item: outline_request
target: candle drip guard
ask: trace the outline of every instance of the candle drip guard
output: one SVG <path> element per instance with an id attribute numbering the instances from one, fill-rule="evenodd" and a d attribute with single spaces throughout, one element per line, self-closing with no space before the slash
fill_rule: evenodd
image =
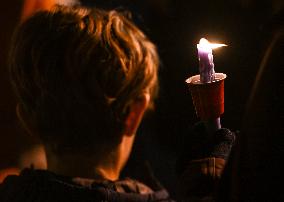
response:
<path id="1" fill-rule="evenodd" d="M 203 121 L 212 120 L 217 118 L 221 116 L 220 115 L 224 113 L 224 81 L 227 76 L 225 75 L 227 74 L 219 73 L 215 73 L 215 79 L 213 82 L 209 83 L 201 83 L 200 80 L 200 75 L 196 75 L 191 77 L 186 80 L 186 82 L 190 90 L 193 102 L 197 116 Z"/>

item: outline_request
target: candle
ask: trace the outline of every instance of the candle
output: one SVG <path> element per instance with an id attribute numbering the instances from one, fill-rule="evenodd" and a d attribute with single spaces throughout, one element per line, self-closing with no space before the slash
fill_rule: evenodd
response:
<path id="1" fill-rule="evenodd" d="M 217 47 L 227 46 L 224 44 L 215 44 L 209 43 L 209 41 L 204 38 L 201 38 L 198 45 L 197 43 L 197 45 L 199 62 L 200 82 L 203 83 L 210 83 L 214 81 L 215 79 L 215 75 L 213 58 L 212 49 L 219 48 Z M 209 135 L 210 134 L 214 134 L 216 130 L 220 129 L 221 127 L 220 117 L 217 117 L 217 118 L 205 121 L 204 121 L 206 129 Z"/>
<path id="2" fill-rule="evenodd" d="M 203 83 L 211 83 L 215 78 L 214 64 L 213 59 L 212 49 L 219 48 L 217 47 L 227 46 L 224 44 L 215 44 L 209 43 L 209 41 L 204 38 L 201 38 L 199 42 L 199 44 L 197 44 L 198 54 L 199 62 L 200 82 Z"/>

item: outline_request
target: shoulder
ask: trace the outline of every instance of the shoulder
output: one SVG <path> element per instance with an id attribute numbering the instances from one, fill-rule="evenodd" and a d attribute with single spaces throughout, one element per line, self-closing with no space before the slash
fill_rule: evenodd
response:
<path id="1" fill-rule="evenodd" d="M 19 188 L 19 180 L 17 175 L 10 175 L 6 177 L 0 185 L 0 201 L 3 202 L 10 201 L 11 197 L 13 197 Z"/>
<path id="2" fill-rule="evenodd" d="M 150 188 L 150 187 L 139 181 L 131 178 L 125 178 L 125 179 L 114 182 L 115 187 L 116 191 L 123 193 L 132 193 L 147 194 L 155 192 Z"/>
<path id="3" fill-rule="evenodd" d="M 73 182 L 71 178 L 70 179 L 63 176 L 59 176 L 53 173 L 47 171 L 31 170 L 23 170 L 19 176 L 8 176 L 0 186 L 0 202 L 37 201 L 66 201 L 70 202 L 75 201 L 122 201 L 140 201 L 142 202 L 167 201 L 171 202 L 168 192 L 164 189 L 154 191 L 148 186 L 136 180 L 128 178 L 114 182 L 108 181 L 101 183 L 95 183 L 85 186 Z"/>
<path id="4" fill-rule="evenodd" d="M 174 201 L 170 198 L 169 194 L 166 189 L 163 188 L 156 190 L 151 189 L 149 186 L 135 179 L 130 178 L 126 178 L 121 180 L 115 181 L 107 181 L 103 183 L 95 183 L 91 186 L 95 189 L 98 189 L 106 191 L 108 198 L 119 198 L 119 201 L 130 201 L 151 202 L 161 201 L 168 202 L 172 202 Z"/>

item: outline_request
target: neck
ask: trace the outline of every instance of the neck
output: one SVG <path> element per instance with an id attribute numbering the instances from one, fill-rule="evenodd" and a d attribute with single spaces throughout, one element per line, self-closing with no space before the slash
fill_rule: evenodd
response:
<path id="1" fill-rule="evenodd" d="M 109 180 L 114 181 L 119 178 L 120 172 L 127 160 L 134 140 L 134 135 L 130 136 L 123 135 L 121 142 L 117 147 L 110 152 L 106 153 L 96 153 L 92 155 L 76 154 L 71 154 L 57 155 L 53 153 L 51 149 L 47 145 L 46 148 L 47 166 L 49 170 L 55 173 L 62 175 L 74 177 L 89 178 L 100 180 Z M 100 155 L 100 158 L 96 157 Z"/>
<path id="2" fill-rule="evenodd" d="M 99 180 L 117 180 L 119 177 L 120 170 L 117 165 L 118 158 L 116 157 L 115 152 L 111 152 L 111 154 L 103 160 L 99 160 L 96 156 L 97 154 L 87 156 L 82 154 L 71 154 L 57 155 L 47 149 L 46 148 L 47 164 L 47 169 L 57 174 L 66 176 L 75 177 L 87 178 Z"/>

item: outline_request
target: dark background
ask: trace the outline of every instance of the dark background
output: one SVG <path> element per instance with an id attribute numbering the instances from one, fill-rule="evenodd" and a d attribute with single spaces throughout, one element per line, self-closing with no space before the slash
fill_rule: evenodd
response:
<path id="1" fill-rule="evenodd" d="M 123 174 L 139 175 L 138 169 L 142 161 L 148 160 L 157 176 L 168 189 L 174 194 L 175 182 L 174 164 L 179 151 L 180 144 L 188 133 L 188 127 L 198 121 L 196 117 L 189 92 L 185 83 L 185 79 L 198 73 L 198 63 L 196 45 L 201 37 L 205 37 L 210 41 L 224 43 L 228 45 L 213 52 L 216 72 L 222 72 L 228 74 L 225 82 L 225 112 L 222 118 L 222 126 L 235 130 L 240 129 L 245 109 L 245 105 L 263 54 L 268 42 L 269 35 L 265 29 L 265 25 L 269 22 L 277 7 L 273 7 L 272 1 L 234 0 L 235 1 L 219 0 L 212 1 L 208 0 L 200 1 L 178 0 L 154 0 L 96 1 L 86 0 L 82 3 L 89 6 L 97 6 L 107 8 L 114 8 L 118 7 L 132 11 L 133 19 L 157 46 L 162 63 L 160 69 L 160 93 L 156 103 L 156 110 L 148 115 L 141 126 L 134 149 L 134 152 Z M 16 100 L 11 89 L 8 78 L 6 61 L 9 44 L 13 30 L 19 20 L 22 0 L 13 0 L 1 2 L 0 19 L 1 23 L 0 46 L 0 168 L 15 166 L 19 155 L 30 142 L 29 138 L 25 132 L 20 128 L 15 115 Z"/>

